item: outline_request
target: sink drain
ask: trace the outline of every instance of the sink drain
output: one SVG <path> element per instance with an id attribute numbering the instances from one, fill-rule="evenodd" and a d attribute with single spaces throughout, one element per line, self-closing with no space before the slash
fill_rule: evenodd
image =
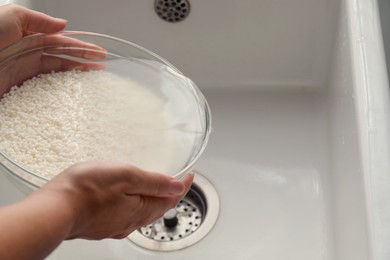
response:
<path id="1" fill-rule="evenodd" d="M 157 241 L 174 241 L 186 237 L 196 231 L 201 225 L 205 211 L 205 207 L 201 195 L 197 192 L 195 187 L 193 186 L 186 196 L 175 208 L 170 210 L 160 219 L 154 223 L 140 229 L 140 231 L 144 236 Z"/>
<path id="2" fill-rule="evenodd" d="M 188 0 L 155 0 L 154 8 L 157 15 L 162 19 L 168 22 L 175 23 L 175 22 L 179 22 L 183 20 L 189 15 L 190 9 L 190 4 Z"/>
<path id="3" fill-rule="evenodd" d="M 174 208 L 165 213 L 163 217 L 151 224 L 143 227 L 130 234 L 128 238 L 134 243 L 142 247 L 153 250 L 164 251 L 169 251 L 178 250 L 193 245 L 207 235 L 214 225 L 218 217 L 219 211 L 219 200 L 218 195 L 210 182 L 200 174 L 196 173 L 193 183 L 190 190 L 180 203 Z"/>

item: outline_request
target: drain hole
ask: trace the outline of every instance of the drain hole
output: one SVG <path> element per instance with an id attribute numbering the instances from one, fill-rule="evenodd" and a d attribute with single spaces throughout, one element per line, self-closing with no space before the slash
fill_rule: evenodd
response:
<path id="1" fill-rule="evenodd" d="M 163 217 L 151 224 L 143 227 L 132 233 L 128 238 L 138 245 L 148 249 L 164 251 L 169 251 L 181 249 L 189 246 L 195 243 L 207 235 L 214 225 L 217 219 L 219 212 L 219 198 L 214 188 L 209 181 L 197 173 L 195 176 L 194 181 L 189 191 L 176 207 L 166 212 Z"/>
<path id="2" fill-rule="evenodd" d="M 206 214 L 207 206 L 207 201 L 200 189 L 196 184 L 193 184 L 191 188 L 183 200 L 180 201 L 176 208 L 170 210 L 160 219 L 151 225 L 139 229 L 139 232 L 144 236 L 150 239 L 159 241 L 163 240 L 167 237 L 171 237 L 170 241 L 181 239 L 188 236 L 200 227 Z M 197 223 L 194 226 L 193 223 Z"/>
<path id="3" fill-rule="evenodd" d="M 189 15 L 190 9 L 190 4 L 188 0 L 166 0 L 162 1 L 160 0 L 158 1 L 156 0 L 154 6 L 155 11 L 158 16 L 162 19 L 166 21 L 173 22 L 179 22 L 183 20 Z"/>

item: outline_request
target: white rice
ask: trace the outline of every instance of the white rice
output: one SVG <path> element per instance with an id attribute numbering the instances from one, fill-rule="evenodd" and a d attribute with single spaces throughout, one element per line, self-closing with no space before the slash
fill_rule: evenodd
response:
<path id="1" fill-rule="evenodd" d="M 32 171 L 49 179 L 76 162 L 99 159 L 112 160 L 130 163 L 151 170 L 160 171 L 169 170 L 168 164 L 173 157 L 166 148 L 172 138 L 158 129 L 166 129 L 169 124 L 169 118 L 163 113 L 164 109 L 163 100 L 144 88 L 126 79 L 108 72 L 100 71 L 83 72 L 79 71 L 68 71 L 41 75 L 27 81 L 21 87 L 14 87 L 0 101 L 0 147 L 8 156 Z"/>

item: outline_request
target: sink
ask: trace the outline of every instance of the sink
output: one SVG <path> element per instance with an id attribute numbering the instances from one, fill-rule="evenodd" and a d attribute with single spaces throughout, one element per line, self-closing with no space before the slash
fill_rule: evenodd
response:
<path id="1" fill-rule="evenodd" d="M 153 1 L 118 0 L 114 3 L 101 0 L 68 1 L 50 0 L 20 0 L 12 1 L 55 16 L 68 19 L 68 29 L 98 32 L 126 39 L 149 49 L 165 58 L 193 79 L 203 92 L 210 105 L 213 116 L 213 131 L 207 150 L 194 168 L 213 184 L 220 198 L 219 218 L 209 234 L 193 246 L 178 251 L 164 252 L 148 250 L 133 244 L 129 239 L 119 240 L 85 241 L 81 240 L 65 241 L 47 259 L 200 259 L 240 259 L 381 260 L 390 259 L 390 173 L 390 125 L 389 88 L 383 40 L 380 21 L 377 0 L 295 0 L 190 1 L 191 11 L 186 19 L 177 23 L 168 23 L 155 14 Z M 1 175 L 0 201 L 2 205 L 16 201 L 23 196 Z M 388 6 L 387 2 L 379 0 L 379 4 Z"/>

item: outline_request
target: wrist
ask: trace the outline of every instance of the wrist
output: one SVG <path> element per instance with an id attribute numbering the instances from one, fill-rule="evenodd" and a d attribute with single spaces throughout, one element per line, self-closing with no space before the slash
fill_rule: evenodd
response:
<path id="1" fill-rule="evenodd" d="M 59 237 L 63 240 L 68 238 L 71 234 L 76 222 L 76 217 L 77 215 L 75 205 L 71 195 L 71 191 L 63 187 L 54 189 L 49 187 L 44 187 L 35 192 L 25 199 L 26 203 L 26 207 L 33 207 L 33 210 L 38 211 L 40 210 L 43 218 L 47 221 L 45 228 L 49 235 L 53 236 L 54 240 Z"/>
<path id="2" fill-rule="evenodd" d="M 5 255 L 7 259 L 43 259 L 65 239 L 69 236 L 74 225 L 75 221 L 75 215 L 72 208 L 67 199 L 61 194 L 49 189 L 41 188 L 19 202 L 0 209 L 0 221 L 2 224 L 0 228 L 0 244 L 8 251 L 0 250 L 0 259 Z M 23 250 L 16 249 L 21 247 Z"/>

